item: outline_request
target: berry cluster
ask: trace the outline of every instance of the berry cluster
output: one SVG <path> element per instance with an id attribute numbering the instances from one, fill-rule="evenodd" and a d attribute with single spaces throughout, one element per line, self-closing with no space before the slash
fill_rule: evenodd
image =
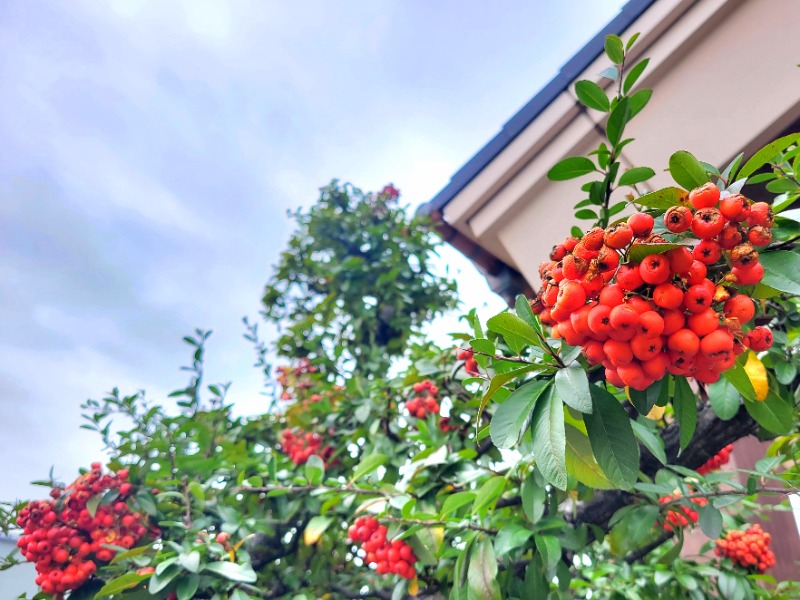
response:
<path id="1" fill-rule="evenodd" d="M 438 392 L 438 388 L 431 380 L 424 380 L 414 384 L 413 389 L 417 396 L 406 402 L 405 406 L 411 415 L 420 419 L 424 418 L 429 414 L 438 414 L 440 410 L 440 406 L 436 398 Z"/>
<path id="2" fill-rule="evenodd" d="M 38 574 L 35 581 L 46 594 L 58 594 L 81 587 L 95 572 L 99 563 L 107 563 L 115 557 L 116 551 L 105 546 L 109 544 L 131 549 L 148 531 L 145 516 L 131 511 L 126 500 L 134 490 L 128 479 L 128 470 L 121 470 L 115 474 L 103 474 L 101 463 L 92 463 L 91 470 L 65 489 L 56 488 L 51 491 L 51 500 L 33 501 L 19 512 L 18 522 L 24 533 L 17 542 L 22 555 L 29 561 L 34 562 Z M 114 502 L 97 504 L 94 514 L 87 505 L 91 499 L 100 496 L 104 499 L 109 492 L 118 494 Z"/>
<path id="3" fill-rule="evenodd" d="M 641 391 L 668 373 L 693 377 L 703 383 L 714 383 L 747 347 L 759 352 L 771 347 L 772 335 L 766 327 L 757 327 L 745 334 L 741 329 L 756 315 L 753 299 L 737 291 L 737 286 L 757 284 L 764 272 L 753 244 L 766 245 L 771 239 L 772 211 L 766 203 L 751 203 L 738 193 L 725 197 L 717 208 L 721 192 L 712 183 L 691 191 L 688 198 L 695 211 L 687 206 L 672 207 L 664 216 L 665 228 L 674 233 L 690 232 L 698 240 L 691 249 L 687 245 L 643 257 L 639 262 L 629 258 L 638 245 L 668 243 L 662 236 L 653 234 L 654 217 L 641 212 L 606 229 L 594 228 L 579 240 L 571 236 L 553 249 L 549 262 L 542 263 L 539 269 L 543 284 L 531 309 L 541 314 L 541 322 L 554 327 L 554 334 L 574 346 L 580 346 L 590 365 L 603 364 L 607 380 L 618 387 L 628 386 Z M 694 241 L 688 237 L 681 243 Z"/>
<path id="4" fill-rule="evenodd" d="M 287 366 L 281 366 L 277 367 L 277 380 L 283 389 L 281 396 L 281 400 L 290 400 L 294 397 L 292 393 L 293 389 L 303 390 L 311 387 L 315 383 L 307 376 L 317 372 L 316 366 L 312 365 L 308 358 L 304 357 L 299 359 L 297 366 L 293 367 Z"/>
<path id="5" fill-rule="evenodd" d="M 296 433 L 289 429 L 285 429 L 282 433 L 281 438 L 281 445 L 283 450 L 296 465 L 302 465 L 306 463 L 311 455 L 318 455 L 326 464 L 333 453 L 333 448 L 329 446 L 322 447 L 322 437 L 320 434 L 311 432 L 302 432 Z"/>
<path id="6" fill-rule="evenodd" d="M 361 543 L 361 547 L 366 553 L 365 560 L 368 565 L 376 564 L 376 572 L 380 574 L 393 573 L 407 579 L 413 579 L 415 575 L 414 565 L 417 559 L 409 545 L 400 539 L 391 542 L 386 539 L 387 529 L 372 517 L 358 517 L 348 531 L 349 538 L 353 541 Z"/>
<path id="7" fill-rule="evenodd" d="M 733 450 L 733 444 L 729 444 L 702 465 L 695 470 L 701 475 L 705 475 L 710 472 L 718 469 L 729 462 L 731 454 Z"/>
<path id="8" fill-rule="evenodd" d="M 439 429 L 444 433 L 448 433 L 460 430 L 461 428 L 460 426 L 454 423 L 450 417 L 440 417 L 438 424 Z"/>
<path id="9" fill-rule="evenodd" d="M 771 534 L 763 531 L 759 524 L 750 527 L 747 531 L 735 530 L 729 531 L 725 537 L 717 541 L 715 551 L 717 556 L 730 558 L 733 562 L 745 568 L 753 568 L 759 573 L 763 573 L 769 568 L 776 564 L 776 559 L 773 551 L 769 549 Z"/>
<path id="10" fill-rule="evenodd" d="M 478 364 L 474 356 L 474 352 L 470 349 L 460 350 L 457 356 L 457 360 L 465 362 L 465 372 L 472 376 L 479 376 Z"/>
<path id="11" fill-rule="evenodd" d="M 663 528 L 666 531 L 674 531 L 679 528 L 685 528 L 691 523 L 693 527 L 698 521 L 699 516 L 697 511 L 685 505 L 678 505 L 677 507 L 671 508 L 667 511 Z M 659 503 L 662 504 L 681 498 L 682 494 L 676 493 L 674 494 L 665 496 L 659 499 Z M 706 506 L 707 502 L 706 498 L 699 497 L 697 498 L 691 498 L 691 502 L 699 506 Z"/>

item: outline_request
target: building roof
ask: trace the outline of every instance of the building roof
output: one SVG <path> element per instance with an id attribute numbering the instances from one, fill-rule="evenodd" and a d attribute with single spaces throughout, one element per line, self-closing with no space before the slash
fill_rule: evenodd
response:
<path id="1" fill-rule="evenodd" d="M 501 131 L 480 150 L 452 177 L 450 181 L 433 199 L 419 207 L 419 213 L 436 215 L 461 191 L 563 92 L 567 90 L 569 86 L 604 50 L 605 36 L 612 34 L 621 35 L 655 0 L 630 0 L 621 10 L 619 14 L 612 20 L 574 56 L 560 69 L 559 74 L 545 86 L 520 110 L 504 125 Z"/>

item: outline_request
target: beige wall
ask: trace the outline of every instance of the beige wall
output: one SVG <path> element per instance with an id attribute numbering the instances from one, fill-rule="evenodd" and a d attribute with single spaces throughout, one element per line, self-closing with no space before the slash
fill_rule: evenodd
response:
<path id="1" fill-rule="evenodd" d="M 637 52 L 652 59 L 639 87 L 652 87 L 655 92 L 648 106 L 633 120 L 626 133 L 638 139 L 624 150 L 623 166 L 652 166 L 659 175 L 649 183 L 653 188 L 672 184 L 665 170 L 669 155 L 677 149 L 688 149 L 700 159 L 721 166 L 741 150 L 752 151 L 800 117 L 800 13 L 800 2 L 772 0 L 699 0 L 695 1 L 659 0 L 625 33 L 642 32 Z M 577 108 L 571 89 L 563 94 L 444 209 L 444 219 L 500 258 L 517 268 L 535 288 L 538 284 L 537 267 L 554 243 L 566 236 L 573 223 L 573 205 L 585 197 L 579 188 L 587 178 L 559 183 L 546 180 L 548 168 L 565 156 L 584 153 L 600 141 L 590 116 Z M 601 57 L 582 76 L 594 79 L 606 62 Z"/>

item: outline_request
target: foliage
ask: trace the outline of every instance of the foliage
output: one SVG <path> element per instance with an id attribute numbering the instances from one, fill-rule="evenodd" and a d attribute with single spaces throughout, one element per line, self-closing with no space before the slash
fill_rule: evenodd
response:
<path id="1" fill-rule="evenodd" d="M 776 214 L 772 243 L 759 251 L 765 277 L 757 286 L 725 280 L 725 269 L 711 275 L 721 287 L 742 290 L 759 299 L 754 323 L 771 327 L 774 345 L 731 364 L 716 383 L 672 372 L 640 390 L 614 385 L 603 365 L 594 365 L 519 297 L 514 308 L 482 322 L 474 310 L 464 317 L 471 332 L 455 335 L 459 349 L 440 349 L 411 335 L 433 314 L 453 304 L 452 284 L 429 273 L 429 254 L 436 248 L 424 223 L 407 219 L 394 202 L 394 187 L 374 196 L 337 183 L 324 189 L 317 206 L 295 216 L 300 225 L 265 292 L 265 319 L 287 325 L 276 346 L 289 363 L 277 369 L 276 410 L 251 418 L 234 417 L 226 398 L 227 385 L 202 382 L 208 332 L 185 338 L 192 349 L 189 385 L 173 394 L 179 410 L 117 391 L 84 405 L 86 425 L 104 439 L 112 471 L 126 470 L 135 489 L 127 503 L 159 528 L 158 537 L 128 550 L 112 545 L 113 561 L 100 561 L 94 578 L 66 598 L 246 600 L 250 598 L 449 598 L 455 600 L 570 598 L 794 598 L 799 586 L 710 554 L 717 539 L 746 528 L 767 510 L 760 496 L 787 497 L 800 484 L 797 402 L 800 397 L 800 313 L 798 309 L 798 220 L 790 206 L 799 196 L 797 136 L 781 139 L 742 163 L 742 155 L 721 171 L 678 151 L 668 164 L 677 186 L 614 204 L 610 194 L 650 178 L 653 169 L 640 167 L 619 173 L 626 124 L 646 105 L 650 90 L 633 91 L 647 59 L 626 70 L 628 44 L 611 35 L 606 44 L 615 96 L 611 99 L 596 82 L 578 82 L 575 93 L 586 107 L 607 113 L 606 141 L 587 157 L 567 157 L 550 174 L 559 181 L 594 174 L 576 215 L 605 228 L 627 207 L 662 221 L 667 208 L 686 205 L 688 191 L 713 180 L 722 194 L 731 195 L 766 184 Z M 749 471 L 709 470 L 708 460 L 750 433 L 773 441 L 766 456 Z M 681 245 L 666 237 L 664 242 L 628 246 L 619 259 L 630 264 Z M 706 538 L 707 562 L 680 554 L 689 528 L 695 524 Z M 269 351 L 250 324 L 247 331 L 265 371 Z M 0 507 L 4 532 L 25 505 Z M 398 376 L 387 375 L 389 357 L 402 357 L 406 366 Z M 366 548 L 381 525 L 386 534 Z M 405 559 L 389 556 L 396 542 Z M 42 485 L 62 488 L 51 476 Z M 386 570 L 404 560 L 396 575 Z M 99 506 L 104 496 L 85 501 Z"/>

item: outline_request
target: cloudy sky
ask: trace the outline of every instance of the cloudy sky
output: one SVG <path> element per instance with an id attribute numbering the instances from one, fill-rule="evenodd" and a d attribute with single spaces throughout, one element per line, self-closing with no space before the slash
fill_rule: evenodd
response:
<path id="1" fill-rule="evenodd" d="M 42 494 L 26 482 L 44 476 L 53 464 L 57 475 L 68 480 L 99 455 L 95 436 L 80 429 L 79 404 L 118 385 L 126 393 L 144 387 L 152 398 L 161 398 L 187 380 L 177 368 L 190 357 L 180 338 L 197 327 L 213 329 L 208 356 L 210 380 L 234 380 L 230 396 L 241 413 L 256 413 L 265 407 L 251 349 L 242 338 L 241 317 L 258 315 L 260 291 L 291 229 L 285 210 L 313 203 L 319 187 L 336 177 L 370 190 L 394 181 L 412 207 L 428 200 L 591 37 L 617 13 L 623 2 L 512 0 L 501 3 L 447 0 L 317 2 L 165 0 L 0 2 L 0 427 L 0 499 Z M 448 250 L 442 260 L 470 292 L 471 304 L 484 297 L 490 309 L 500 306 L 467 262 Z"/>

